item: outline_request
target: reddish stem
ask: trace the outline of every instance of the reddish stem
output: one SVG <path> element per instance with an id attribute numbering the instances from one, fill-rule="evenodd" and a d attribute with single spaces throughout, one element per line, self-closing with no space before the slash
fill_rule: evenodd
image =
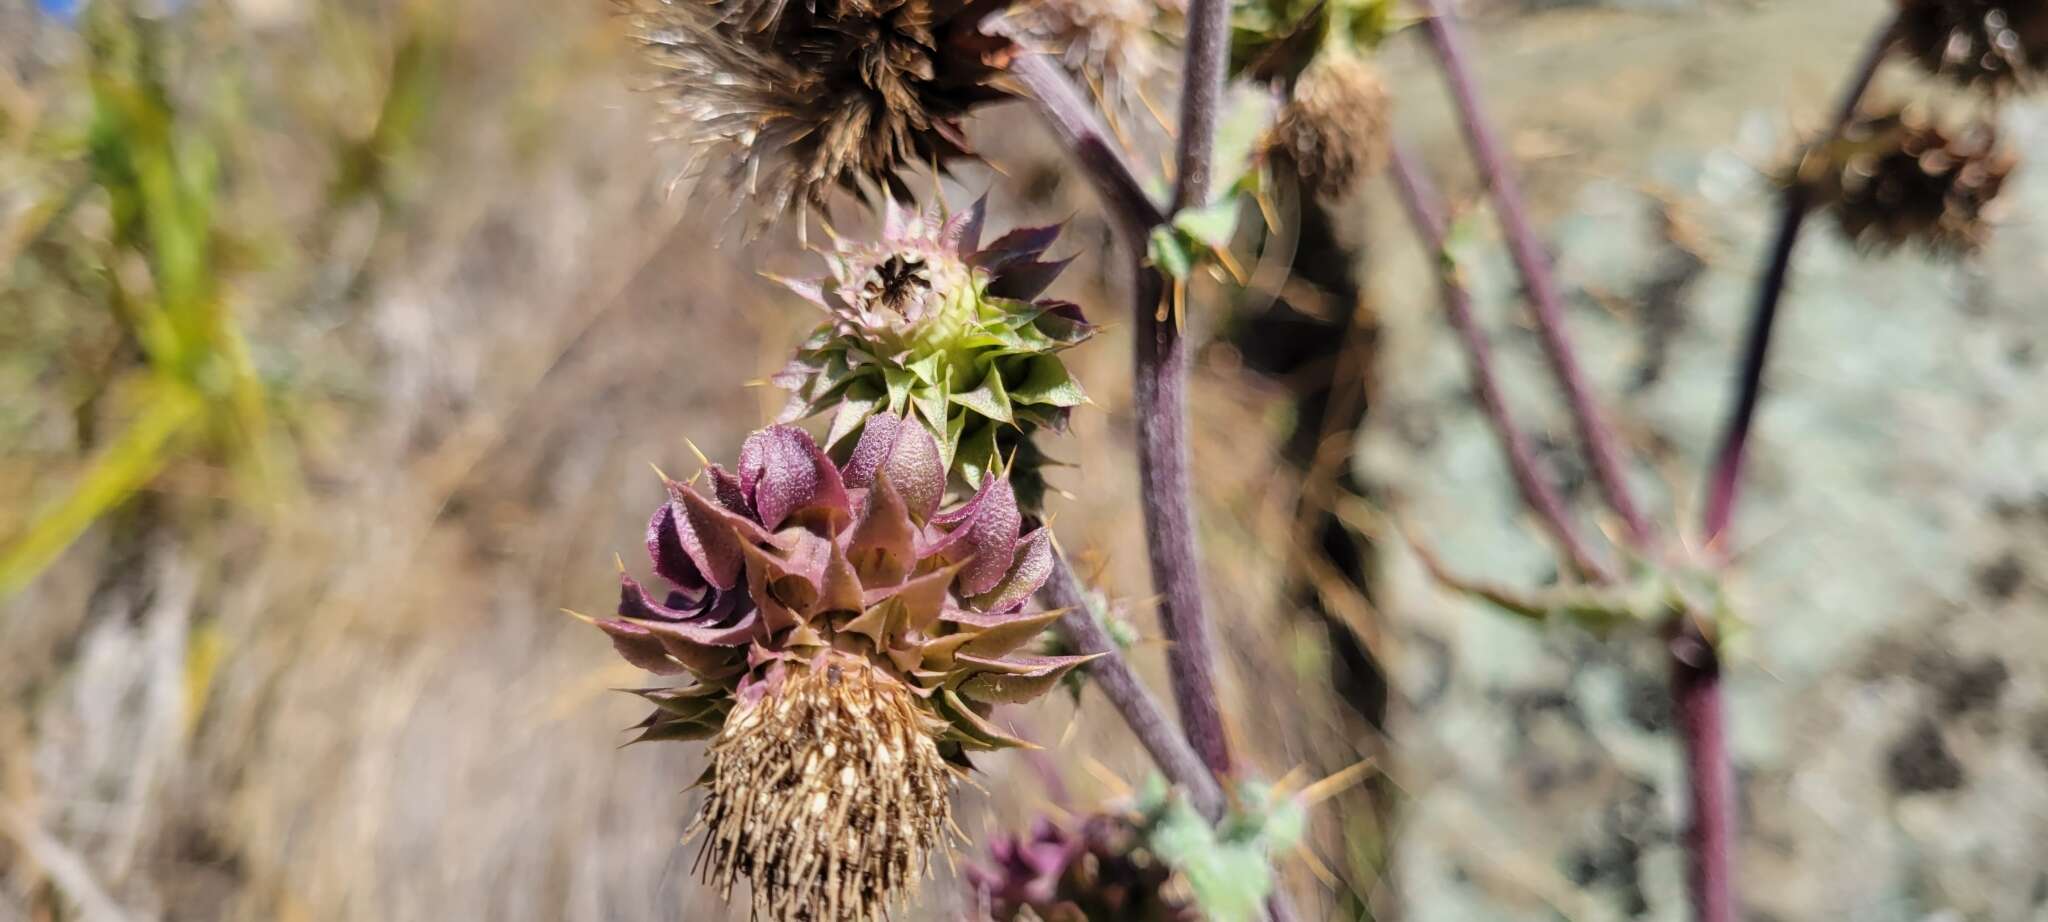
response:
<path id="1" fill-rule="evenodd" d="M 1461 124 L 1493 199 L 1503 235 L 1526 286 L 1539 339 L 1568 404 L 1569 411 L 1604 499 L 1621 520 L 1632 542 L 1647 547 L 1654 535 L 1628 487 L 1618 444 L 1588 386 L 1565 329 L 1563 300 L 1542 247 L 1528 220 L 1518 181 L 1483 107 L 1463 49 L 1463 40 L 1444 0 L 1421 0 L 1426 12 L 1426 30 L 1444 70 Z"/>
<path id="2" fill-rule="evenodd" d="M 1737 794 L 1727 739 L 1720 665 L 1716 651 L 1691 618 L 1680 618 L 1677 635 L 1670 640 L 1671 692 L 1685 763 L 1690 820 L 1683 831 L 1696 922 L 1734 922 L 1737 918 L 1734 844 L 1737 834 Z"/>
<path id="3" fill-rule="evenodd" d="M 1558 543 L 1577 571 L 1602 582 L 1613 581 L 1613 570 L 1579 535 L 1553 485 L 1551 475 L 1539 462 L 1524 432 L 1516 425 L 1508 409 L 1493 365 L 1490 344 L 1473 315 L 1470 297 L 1448 265 L 1438 275 L 1446 315 L 1464 348 L 1475 394 L 1498 439 L 1523 500 Z M 1393 144 L 1389 170 L 1414 227 L 1432 258 L 1444 252 L 1447 225 L 1441 199 L 1411 151 L 1397 139 Z"/>
<path id="4" fill-rule="evenodd" d="M 1129 665 L 1093 612 L 1084 590 L 1063 556 L 1057 556 L 1053 572 L 1041 592 L 1048 605 L 1066 610 L 1057 625 L 1063 637 L 1080 654 L 1105 654 L 1085 667 L 1093 684 L 1118 711 L 1162 773 L 1170 781 L 1184 789 L 1199 812 L 1213 821 L 1223 816 L 1224 800 L 1217 780 Z"/>
<path id="5" fill-rule="evenodd" d="M 1804 183 L 1792 182 L 1784 186 L 1777 229 L 1752 311 L 1741 364 L 1735 380 L 1736 395 L 1707 479 L 1703 518 L 1703 536 L 1709 547 L 1721 551 L 1738 499 L 1748 443 L 1762 391 L 1762 384 L 1779 308 L 1789 277 L 1791 264 L 1809 206 L 1808 191 Z M 1851 121 L 1895 40 L 1895 22 L 1889 22 L 1878 31 L 1842 92 L 1829 133 L 1837 133 Z"/>

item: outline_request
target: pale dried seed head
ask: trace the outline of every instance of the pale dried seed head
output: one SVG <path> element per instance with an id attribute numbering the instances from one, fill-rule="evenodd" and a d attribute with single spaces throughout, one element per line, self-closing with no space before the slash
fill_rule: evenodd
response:
<path id="1" fill-rule="evenodd" d="M 1263 145 L 1269 156 L 1279 155 L 1292 163 L 1308 190 L 1328 198 L 1340 198 L 1384 167 L 1389 154 L 1390 96 L 1370 62 L 1350 52 L 1326 50 L 1306 69 L 1295 84 L 1291 98 L 1268 133 Z"/>
<path id="2" fill-rule="evenodd" d="M 754 914 L 770 922 L 872 922 L 885 918 L 888 908 L 915 892 L 951 822 L 949 797 L 955 772 L 943 759 L 910 690 L 860 663 L 831 656 L 811 666 L 790 666 L 769 700 L 742 704 L 712 745 L 713 773 L 699 823 L 707 838 L 698 862 L 706 880 L 726 893 L 744 876 L 754 888 Z"/>

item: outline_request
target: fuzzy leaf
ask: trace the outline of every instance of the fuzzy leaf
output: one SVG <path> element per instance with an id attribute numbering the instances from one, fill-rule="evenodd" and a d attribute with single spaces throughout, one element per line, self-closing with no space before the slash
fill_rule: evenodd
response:
<path id="1" fill-rule="evenodd" d="M 1087 396 L 1060 359 L 1051 355 L 1039 355 L 1029 359 L 1029 370 L 1024 381 L 1009 392 L 1012 401 L 1017 403 L 1063 407 L 1074 407 L 1087 403 Z"/>
<path id="2" fill-rule="evenodd" d="M 778 529 L 787 518 L 800 512 L 823 510 L 827 515 L 851 510 L 839 472 L 807 432 L 792 426 L 776 425 L 756 432 L 744 442 L 740 454 L 738 475 L 742 492 L 751 498 L 764 527 Z"/>
<path id="3" fill-rule="evenodd" d="M 986 593 L 975 596 L 968 601 L 976 609 L 993 613 L 1002 613 L 1020 608 L 1047 581 L 1054 567 L 1054 551 L 1049 530 L 1041 527 L 1019 540 L 1008 571 L 997 585 Z"/>
<path id="4" fill-rule="evenodd" d="M 980 385 L 971 391 L 952 394 L 951 401 L 990 419 L 1007 423 L 1013 421 L 1010 400 L 999 371 L 992 367 L 984 377 Z"/>

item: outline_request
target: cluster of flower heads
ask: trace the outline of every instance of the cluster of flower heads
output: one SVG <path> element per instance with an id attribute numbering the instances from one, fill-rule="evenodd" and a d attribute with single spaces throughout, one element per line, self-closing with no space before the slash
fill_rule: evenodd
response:
<path id="1" fill-rule="evenodd" d="M 2002 92 L 2036 85 L 2048 68 L 2048 6 L 2029 0 L 1900 0 L 1896 36 L 1902 50 L 1926 70 L 1969 87 Z"/>
<path id="2" fill-rule="evenodd" d="M 1040 818 L 1028 835 L 1007 836 L 990 844 L 987 863 L 966 869 L 976 898 L 975 919 L 985 922 L 1198 922 L 1202 917 L 1175 880 L 1173 871 L 1144 847 L 1141 830 L 1127 817 L 1098 813 L 1071 827 Z"/>
<path id="3" fill-rule="evenodd" d="M 821 206 L 835 189 L 875 188 L 904 191 L 901 170 L 937 164 L 969 150 L 959 122 L 971 108 L 1004 95 L 993 85 L 1008 44 L 985 36 L 980 26 L 999 4 L 960 0 L 616 0 L 654 72 L 677 133 L 698 145 L 700 165 L 723 164 L 724 179 L 769 217 L 797 206 Z"/>
<path id="4" fill-rule="evenodd" d="M 1022 534 L 1022 516 L 1006 480 L 992 476 L 966 501 L 945 509 L 946 473 L 936 441 L 925 428 L 888 414 L 871 417 L 843 464 L 835 464 L 802 429 L 775 425 L 747 439 L 734 472 L 712 464 L 691 484 L 664 479 L 668 496 L 651 517 L 646 544 L 655 572 L 672 587 L 659 596 L 623 572 L 617 617 L 594 620 L 626 660 L 654 673 L 694 678 L 688 686 L 638 691 L 656 709 L 639 726 L 641 740 L 713 740 L 700 826 L 706 840 L 700 863 L 710 881 L 729 890 L 743 876 L 753 883 L 756 912 L 775 920 L 872 920 L 914 887 L 951 821 L 947 795 L 969 752 L 1021 745 L 989 719 L 993 705 L 1040 697 L 1088 657 L 1019 654 L 1058 614 L 1025 609 L 1053 566 L 1050 536 L 1042 529 Z"/>
<path id="5" fill-rule="evenodd" d="M 1997 147 L 1996 127 L 1985 121 L 1955 132 L 1942 128 L 1916 109 L 1861 116 L 1831 138 L 1811 148 L 1798 165 L 1796 179 L 1806 190 L 1812 204 L 1829 209 L 1849 237 L 1868 248 L 1885 250 L 1916 242 L 1937 253 L 1952 254 L 1976 250 L 1988 233 L 1992 204 L 2017 160 Z"/>
<path id="6" fill-rule="evenodd" d="M 1059 356 L 1095 333 L 1076 304 L 1039 298 L 1068 263 L 1043 257 L 1060 232 L 1058 226 L 1015 229 L 984 245 L 985 201 L 947 217 L 934 210 L 914 213 L 886 203 L 880 241 L 839 241 L 826 254 L 828 277 L 787 282 L 828 316 L 774 381 L 793 395 L 783 414 L 784 423 L 832 411 L 826 446 L 833 450 L 855 436 L 875 414 L 904 415 L 930 430 L 939 442 L 942 469 L 958 471 L 970 486 L 980 486 L 1010 458 L 1028 462 L 1039 457 L 1030 437 L 1041 430 L 1064 430 L 1070 411 L 1088 399 Z M 1044 487 L 1035 464 L 1016 464 L 1010 475 L 1027 511 L 1037 511 Z"/>

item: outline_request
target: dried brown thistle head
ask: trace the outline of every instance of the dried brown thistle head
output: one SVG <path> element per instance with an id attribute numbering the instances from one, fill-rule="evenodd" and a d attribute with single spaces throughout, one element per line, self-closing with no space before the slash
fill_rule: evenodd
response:
<path id="1" fill-rule="evenodd" d="M 1900 0 L 1896 35 L 1901 49 L 1926 70 L 1966 86 L 1998 93 L 2025 88 L 2038 82 L 2048 64 L 2048 5 L 2032 0 Z"/>
<path id="2" fill-rule="evenodd" d="M 775 922 L 870 922 L 884 917 L 892 901 L 915 893 L 931 853 L 952 826 L 949 801 L 955 769 L 940 755 L 933 736 L 944 724 L 922 710 L 905 684 L 877 674 L 859 658 L 826 654 L 808 665 L 780 664 L 771 687 L 741 700 L 712 748 L 712 770 L 699 827 L 710 835 L 699 859 L 705 878 L 730 898 L 733 885 L 743 876 L 753 883 L 755 916 Z"/>
<path id="3" fill-rule="evenodd" d="M 1860 117 L 1835 136 L 1811 148 L 1798 164 L 1795 180 L 1805 186 L 1811 204 L 1831 210 L 1846 233 L 1863 246 L 1884 251 L 1915 242 L 1936 253 L 1951 255 L 1972 251 L 1982 243 L 1990 227 L 1988 210 L 2017 160 L 1997 146 L 1996 127 L 1985 121 L 1952 131 L 1938 126 L 1917 110 L 1905 110 Z"/>
<path id="4" fill-rule="evenodd" d="M 652 69 L 677 136 L 695 144 L 692 169 L 715 171 L 735 195 L 751 199 L 763 222 L 798 206 L 820 207 L 835 189 L 879 189 L 909 199 L 902 170 L 934 165 L 969 152 L 959 121 L 974 107 L 1002 95 L 992 84 L 1009 46 L 979 31 L 992 3 L 961 0 L 615 0 Z"/>
<path id="5" fill-rule="evenodd" d="M 1291 161 L 1310 191 L 1328 198 L 1340 198 L 1385 166 L 1389 153 L 1390 95 L 1370 63 L 1352 52 L 1329 49 L 1318 55 L 1295 82 L 1291 97 L 1261 144 L 1269 156 L 1281 155 Z"/>

